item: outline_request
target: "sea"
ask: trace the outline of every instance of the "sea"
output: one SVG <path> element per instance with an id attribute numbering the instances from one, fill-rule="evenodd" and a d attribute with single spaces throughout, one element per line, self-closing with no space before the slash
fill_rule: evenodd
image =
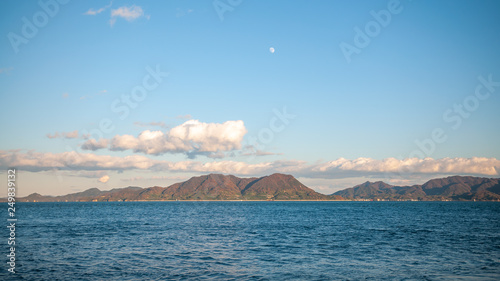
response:
<path id="1" fill-rule="evenodd" d="M 0 280 L 500 280 L 500 203 L 489 202 L 223 202 L 96 202 L 16 203 L 15 254 L 15 273 L 8 272 L 8 239 L 10 231 L 5 227 L 0 231 L 3 256 Z M 4 208 L 7 214 L 7 203 L 1 203 Z"/>

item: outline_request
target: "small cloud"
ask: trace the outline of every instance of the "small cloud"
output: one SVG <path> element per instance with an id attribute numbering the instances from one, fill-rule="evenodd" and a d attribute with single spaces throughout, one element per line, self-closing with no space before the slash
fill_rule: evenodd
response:
<path id="1" fill-rule="evenodd" d="M 111 178 L 107 175 L 102 176 L 101 179 L 100 177 L 98 181 L 102 183 L 105 183 Z"/>
<path id="2" fill-rule="evenodd" d="M 50 133 L 46 135 L 49 139 L 61 138 L 72 139 L 78 138 L 79 134 L 78 135 L 78 130 L 74 130 L 76 131 L 68 132 L 60 132 L 62 133 L 56 132 L 52 135 Z"/>
<path id="3" fill-rule="evenodd" d="M 98 92 L 94 95 L 98 96 L 101 96 L 106 94 L 107 92 L 107 90 L 102 90 Z"/>
<path id="4" fill-rule="evenodd" d="M 120 180 L 128 182 L 131 181 L 143 181 L 162 180 L 175 180 L 182 181 L 187 179 L 186 177 L 182 176 L 152 176 L 147 178 L 140 176 L 136 176 L 138 177 L 126 178 Z"/>
<path id="5" fill-rule="evenodd" d="M 178 119 L 184 119 L 188 120 L 193 118 L 192 117 L 190 114 L 185 114 L 187 115 L 179 115 L 175 117 Z"/>
<path id="6" fill-rule="evenodd" d="M 64 132 L 64 137 L 67 138 L 71 139 L 78 138 L 78 130 L 76 130 L 71 132 L 65 133 Z"/>
<path id="7" fill-rule="evenodd" d="M 63 98 L 65 99 L 69 97 L 69 94 L 67 93 L 63 93 L 62 95 L 62 99 Z"/>
<path id="8" fill-rule="evenodd" d="M 88 171 L 84 170 L 76 171 L 78 170 L 73 170 L 71 171 L 58 171 L 59 173 L 63 173 L 65 177 L 66 176 L 76 177 L 95 178 L 99 178 L 107 174 L 107 171 L 102 170 L 94 171 Z"/>
<path id="9" fill-rule="evenodd" d="M 87 133 L 89 134 L 81 134 L 80 138 L 83 139 L 87 140 L 88 139 L 91 137 L 91 134 Z"/>
<path id="10" fill-rule="evenodd" d="M 179 18 L 191 13 L 195 10 L 191 9 L 187 9 L 177 8 L 176 11 L 176 17 Z"/>
<path id="11" fill-rule="evenodd" d="M 149 20 L 150 16 L 149 15 L 145 15 L 143 9 L 139 6 L 131 5 L 133 6 L 127 7 L 125 6 L 112 10 L 111 13 L 110 25 L 113 26 L 115 23 L 117 18 L 120 17 L 130 22 L 138 18 L 143 17 L 144 17 Z"/>
<path id="12" fill-rule="evenodd" d="M 263 156 L 278 155 L 283 155 L 283 153 L 276 153 L 270 152 L 259 150 L 257 150 L 255 154 L 257 156 Z"/>
<path id="13" fill-rule="evenodd" d="M 136 121 L 138 122 L 134 122 L 134 125 L 140 127 L 148 127 L 157 126 L 163 128 L 170 128 L 163 122 L 151 122 L 147 123 Z"/>
<path id="14" fill-rule="evenodd" d="M 94 139 L 89 139 L 81 145 L 82 149 L 87 150 L 95 151 L 101 149 L 106 148 L 108 145 L 108 140 L 106 139 L 101 139 L 98 141 L 97 141 Z"/>
<path id="15" fill-rule="evenodd" d="M 214 159 L 221 159 L 226 157 L 225 153 L 220 151 L 216 151 L 218 152 L 213 152 L 207 155 L 207 157 Z"/>
<path id="16" fill-rule="evenodd" d="M 88 11 L 83 14 L 86 15 L 96 15 L 102 12 L 111 7 L 112 3 L 111 1 L 109 4 L 101 8 L 100 8 L 97 10 L 92 9 L 92 8 L 88 10 Z"/>
<path id="17" fill-rule="evenodd" d="M 283 153 L 276 153 L 260 150 L 255 147 L 256 146 L 250 145 L 248 145 L 244 147 L 241 155 L 244 156 L 264 156 L 279 155 L 283 155 Z"/>
<path id="18" fill-rule="evenodd" d="M 158 126 L 164 128 L 170 128 L 163 122 L 150 122 L 149 125 L 154 126 Z"/>
<path id="19" fill-rule="evenodd" d="M 10 68 L 0 68 L 0 74 L 10 74 L 10 73 L 13 69 L 13 67 L 8 67 Z"/>
<path id="20" fill-rule="evenodd" d="M 212 159 L 221 159 L 227 157 L 226 153 L 225 153 L 221 151 L 211 152 L 207 152 L 193 151 L 191 152 L 186 152 L 187 157 L 190 159 L 194 159 L 198 156 L 205 156 Z"/>
<path id="21" fill-rule="evenodd" d="M 94 93 L 85 95 L 80 97 L 80 100 L 84 100 L 92 98 L 96 96 L 100 96 L 106 94 L 107 92 L 107 90 L 101 90 L 101 91 Z"/>

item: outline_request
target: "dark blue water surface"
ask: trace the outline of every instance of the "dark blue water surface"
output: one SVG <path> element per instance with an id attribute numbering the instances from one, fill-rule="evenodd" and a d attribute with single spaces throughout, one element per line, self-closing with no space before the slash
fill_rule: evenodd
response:
<path id="1" fill-rule="evenodd" d="M 16 215 L 18 219 L 16 231 L 16 274 L 8 273 L 5 254 L 0 280 L 167 280 L 171 279 L 204 280 L 469 280 L 500 280 L 500 203 L 474 202 L 122 202 L 94 203 L 17 203 Z M 1 234 L 5 237 L 2 249 L 6 255 L 8 231 L 4 226 Z"/>

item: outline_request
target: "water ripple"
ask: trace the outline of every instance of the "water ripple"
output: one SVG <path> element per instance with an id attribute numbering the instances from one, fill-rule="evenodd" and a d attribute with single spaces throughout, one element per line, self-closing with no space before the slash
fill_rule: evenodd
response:
<path id="1" fill-rule="evenodd" d="M 16 233 L 17 280 L 270 280 L 500 280 L 500 204 L 476 202 L 159 202 L 118 202 L 110 203 L 19 203 L 19 227 Z M 0 275 L 1 280 L 12 277 L 3 271 Z"/>

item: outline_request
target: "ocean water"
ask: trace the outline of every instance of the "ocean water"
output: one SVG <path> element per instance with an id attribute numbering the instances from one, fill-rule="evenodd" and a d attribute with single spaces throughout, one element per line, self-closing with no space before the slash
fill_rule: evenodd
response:
<path id="1" fill-rule="evenodd" d="M 486 202 L 108 202 L 91 202 L 87 203 L 18 203 L 16 207 L 17 224 L 16 231 L 16 274 L 8 273 L 5 254 L 0 280 L 458 280 L 500 280 L 500 203 Z M 4 254 L 8 253 L 7 238 L 10 232 L 3 226 L 2 236 Z"/>

